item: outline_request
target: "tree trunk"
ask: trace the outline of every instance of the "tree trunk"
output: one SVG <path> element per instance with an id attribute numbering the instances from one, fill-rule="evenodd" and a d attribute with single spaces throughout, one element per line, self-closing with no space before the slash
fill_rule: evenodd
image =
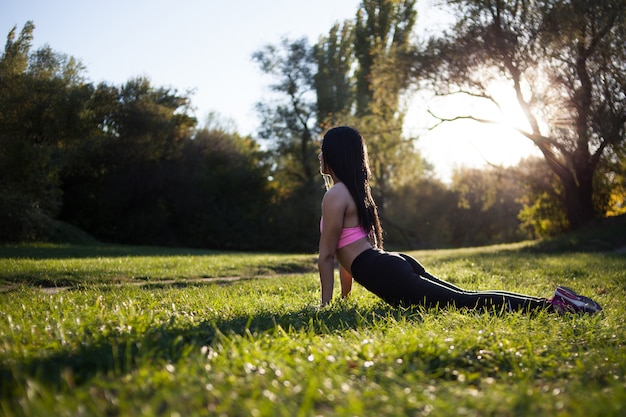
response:
<path id="1" fill-rule="evenodd" d="M 576 178 L 571 173 L 567 179 L 561 178 L 562 183 L 565 191 L 565 206 L 567 216 L 571 229 L 575 230 L 580 228 L 591 222 L 595 218 L 593 206 L 593 176 L 590 171 L 584 167 L 575 167 L 577 173 Z"/>

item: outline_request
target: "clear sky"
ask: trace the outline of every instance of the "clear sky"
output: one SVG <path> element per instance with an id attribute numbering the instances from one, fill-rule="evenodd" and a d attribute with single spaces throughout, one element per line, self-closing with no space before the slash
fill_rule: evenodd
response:
<path id="1" fill-rule="evenodd" d="M 85 65 L 87 79 L 96 83 L 102 80 L 119 86 L 135 76 L 147 76 L 156 87 L 171 87 L 181 92 L 193 90 L 192 101 L 201 123 L 211 111 L 226 119 L 232 120 L 240 133 L 255 135 L 259 123 L 254 107 L 255 103 L 262 100 L 270 80 L 263 76 L 251 58 L 251 54 L 267 43 L 277 44 L 284 35 L 292 39 L 307 37 L 312 44 L 334 24 L 355 16 L 360 0 L 119 0 L 100 1 L 79 0 L 2 0 L 0 7 L 0 34 L 3 44 L 9 31 L 16 25 L 19 32 L 28 20 L 35 22 L 33 48 L 47 44 L 56 51 L 76 57 Z M 513 163 L 533 149 L 527 140 L 516 138 L 498 128 L 470 125 L 442 126 L 430 132 L 423 130 L 431 122 L 425 114 L 426 101 L 415 99 L 407 120 L 407 132 L 420 134 L 419 149 L 435 165 L 440 178 L 447 179 L 452 168 L 459 165 L 481 166 L 487 161 L 494 163 Z M 433 32 L 438 12 L 418 5 L 418 30 Z"/>

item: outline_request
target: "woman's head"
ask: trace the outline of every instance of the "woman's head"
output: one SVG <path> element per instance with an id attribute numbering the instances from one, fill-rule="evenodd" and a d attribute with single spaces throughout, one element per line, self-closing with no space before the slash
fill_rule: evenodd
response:
<path id="1" fill-rule="evenodd" d="M 369 181 L 370 175 L 366 145 L 362 137 L 358 131 L 348 126 L 341 126 L 330 129 L 324 136 L 321 147 L 322 153 L 322 171 L 326 174 L 332 173 L 336 179 L 344 183 L 356 181 Z"/>
<path id="2" fill-rule="evenodd" d="M 321 155 L 322 173 L 332 175 L 334 180 L 342 182 L 348 189 L 357 207 L 360 223 L 365 230 L 369 232 L 375 246 L 382 248 L 382 229 L 379 219 L 376 205 L 372 197 L 369 182 L 371 176 L 366 145 L 360 133 L 356 130 L 347 126 L 340 126 L 328 130 L 323 138 L 321 148 Z"/>

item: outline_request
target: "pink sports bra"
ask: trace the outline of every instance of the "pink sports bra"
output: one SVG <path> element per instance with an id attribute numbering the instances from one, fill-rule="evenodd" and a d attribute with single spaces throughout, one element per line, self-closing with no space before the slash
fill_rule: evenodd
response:
<path id="1" fill-rule="evenodd" d="M 337 245 L 337 250 L 367 236 L 367 234 L 364 229 L 360 226 L 353 227 L 343 228 Z M 323 217 L 320 220 L 320 233 L 323 228 Z"/>

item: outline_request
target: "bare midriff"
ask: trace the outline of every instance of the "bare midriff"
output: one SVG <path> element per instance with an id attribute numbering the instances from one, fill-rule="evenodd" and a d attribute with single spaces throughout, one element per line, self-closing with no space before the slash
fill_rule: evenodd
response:
<path id="1" fill-rule="evenodd" d="M 363 252 L 369 249 L 372 249 L 372 246 L 366 237 L 358 240 L 341 248 L 337 249 L 335 256 L 336 256 L 337 260 L 347 271 L 351 271 L 351 266 L 354 260 L 359 255 Z"/>

